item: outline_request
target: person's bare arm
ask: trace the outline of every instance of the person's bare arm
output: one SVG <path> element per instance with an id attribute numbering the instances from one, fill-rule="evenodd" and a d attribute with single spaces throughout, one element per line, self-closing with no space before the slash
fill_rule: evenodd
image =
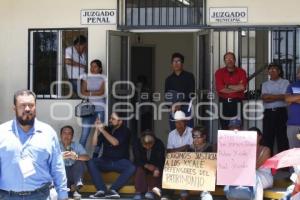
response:
<path id="1" fill-rule="evenodd" d="M 90 91 L 91 96 L 100 96 L 104 94 L 105 92 L 105 83 L 104 81 L 102 85 L 101 85 L 99 90 L 95 91 Z"/>
<path id="2" fill-rule="evenodd" d="M 269 148 L 268 147 L 264 147 L 264 149 L 263 153 L 259 158 L 256 163 L 256 169 L 257 169 L 262 165 L 263 165 L 266 160 L 271 157 L 271 152 Z"/>
<path id="3" fill-rule="evenodd" d="M 111 145 L 116 146 L 120 145 L 119 144 L 119 143 L 118 139 L 117 139 L 105 130 L 104 126 L 98 118 L 96 121 L 96 130 L 100 131 L 101 133 Z"/>
<path id="4" fill-rule="evenodd" d="M 295 94 L 291 95 L 293 94 L 288 94 L 286 95 L 285 96 L 285 100 L 288 104 L 295 103 L 299 103 L 300 105 L 300 94 L 295 95 L 297 94 Z"/>
<path id="5" fill-rule="evenodd" d="M 92 146 L 95 146 L 93 147 L 97 146 L 98 142 L 98 136 L 99 136 L 101 132 L 96 128 L 95 129 L 92 139 Z"/>
<path id="6" fill-rule="evenodd" d="M 72 65 L 74 67 L 78 67 L 83 68 L 87 67 L 87 66 L 77 62 L 69 58 L 65 58 L 65 64 L 70 65 Z"/>
<path id="7" fill-rule="evenodd" d="M 105 84 L 104 81 L 100 88 L 99 90 L 95 91 L 89 91 L 87 88 L 87 82 L 86 80 L 82 80 L 81 83 L 81 94 L 85 96 L 100 96 L 104 94 L 105 90 Z"/>
<path id="8" fill-rule="evenodd" d="M 262 94 L 262 95 L 261 97 L 264 102 L 267 102 L 280 101 L 280 100 L 283 101 L 285 100 L 285 94 Z"/>

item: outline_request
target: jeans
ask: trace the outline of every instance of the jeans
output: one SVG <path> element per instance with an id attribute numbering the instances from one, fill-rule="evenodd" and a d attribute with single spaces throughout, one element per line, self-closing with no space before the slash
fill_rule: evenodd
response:
<path id="1" fill-rule="evenodd" d="M 93 115 L 85 117 L 82 118 L 82 131 L 81 136 L 79 142 L 83 147 L 85 147 L 90 133 L 93 126 L 99 113 L 101 119 L 100 119 L 103 123 L 105 120 L 105 112 L 103 111 L 97 111 L 99 112 L 95 112 Z"/>
<path id="2" fill-rule="evenodd" d="M 283 198 L 280 200 L 290 200 L 292 195 L 292 193 L 294 189 L 294 185 L 295 184 L 291 185 L 288 187 L 287 188 L 287 189 L 284 194 Z"/>
<path id="3" fill-rule="evenodd" d="M 254 188 L 249 186 L 228 186 L 228 185 L 224 187 L 224 191 L 228 200 L 232 199 L 247 200 L 253 200 L 255 196 Z"/>
<path id="4" fill-rule="evenodd" d="M 78 84 L 78 79 L 69 79 L 70 82 L 72 86 L 72 90 L 71 90 L 74 94 L 78 95 L 78 90 L 77 92 L 78 86 L 77 82 Z"/>
<path id="5" fill-rule="evenodd" d="M 82 184 L 82 179 L 83 173 L 84 173 L 86 169 L 85 162 L 83 161 L 77 160 L 73 165 L 65 167 L 67 176 L 67 185 L 69 189 L 73 183 L 76 187 L 77 186 L 81 184 Z"/>
<path id="6" fill-rule="evenodd" d="M 28 195 L 24 195 L 10 194 L 6 191 L 0 190 L 0 199 L 3 200 L 50 200 L 50 192 L 49 188 L 46 188 L 39 191 L 32 192 L 32 193 Z"/>
<path id="7" fill-rule="evenodd" d="M 118 190 L 126 184 L 130 177 L 134 174 L 135 170 L 135 167 L 132 162 L 126 159 L 122 159 L 115 161 L 110 160 L 106 160 L 100 157 L 101 158 L 94 158 L 88 161 L 88 169 L 90 174 L 92 178 L 92 180 L 96 187 L 97 191 L 101 190 L 105 192 L 107 191 L 106 185 L 103 181 L 102 177 L 99 175 L 99 171 L 102 171 L 107 172 L 112 171 L 120 173 L 120 175 L 116 181 L 112 184 L 110 189 L 118 191 Z"/>

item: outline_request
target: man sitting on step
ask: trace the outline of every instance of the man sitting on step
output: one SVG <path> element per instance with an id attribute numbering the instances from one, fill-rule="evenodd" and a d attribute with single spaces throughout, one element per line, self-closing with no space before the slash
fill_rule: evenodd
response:
<path id="1" fill-rule="evenodd" d="M 102 146 L 102 156 L 98 158 L 94 158 L 88 161 L 88 169 L 91 176 L 92 180 L 96 187 L 97 191 L 94 195 L 90 195 L 90 198 L 121 198 L 117 191 L 126 184 L 129 179 L 135 172 L 135 167 L 129 159 L 129 153 L 130 131 L 123 123 L 123 121 L 118 113 L 115 112 L 111 114 L 109 127 L 104 126 L 98 118 L 96 121 L 95 126 L 95 131 L 92 140 L 92 145 Z M 102 178 L 99 173 L 99 171 L 106 171 L 104 172 L 112 171 L 120 173 L 120 175 L 116 181 L 111 185 L 110 189 L 107 189 L 104 183 Z"/>

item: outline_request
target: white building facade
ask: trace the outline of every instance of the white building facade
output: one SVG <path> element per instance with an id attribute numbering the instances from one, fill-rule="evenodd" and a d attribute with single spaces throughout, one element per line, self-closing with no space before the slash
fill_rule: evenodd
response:
<path id="1" fill-rule="evenodd" d="M 137 85 L 140 77 L 147 79 L 149 89 L 153 92 L 151 100 L 156 103 L 152 107 L 151 128 L 155 130 L 156 135 L 165 140 L 169 131 L 168 126 L 168 116 L 162 105 L 164 92 L 164 80 L 171 72 L 170 64 L 171 54 L 175 52 L 181 52 L 185 57 L 185 69 L 193 73 L 196 79 L 197 97 L 194 103 L 195 112 L 198 116 L 197 122 L 206 124 L 212 133 L 210 139 L 214 141 L 218 124 L 218 120 L 214 114 L 208 115 L 207 110 L 215 113 L 213 103 L 217 102 L 214 86 L 214 73 L 223 63 L 223 56 L 226 51 L 233 51 L 237 57 L 237 64 L 245 69 L 250 78 L 248 93 L 250 98 L 249 102 L 261 104 L 258 97 L 261 83 L 267 79 L 264 67 L 270 62 L 280 62 L 284 68 L 285 77 L 291 81 L 295 80 L 295 70 L 299 63 L 300 16 L 298 12 L 300 4 L 298 0 L 288 0 L 284 2 L 276 0 L 255 1 L 251 0 L 134 0 L 54 0 L 50 1 L 30 0 L 3 0 L 0 7 L 1 25 L 0 40 L 2 45 L 1 58 L 0 90 L 2 94 L 0 122 L 4 122 L 12 118 L 13 114 L 12 108 L 14 91 L 23 88 L 30 88 L 38 94 L 37 107 L 38 118 L 51 124 L 57 131 L 64 125 L 69 124 L 75 127 L 77 139 L 81 133 L 80 118 L 74 117 L 74 107 L 82 100 L 68 96 L 68 90 L 62 81 L 66 80 L 64 59 L 64 50 L 73 40 L 78 35 L 85 35 L 88 39 L 88 63 L 94 59 L 100 59 L 104 65 L 104 72 L 108 78 L 108 115 L 116 103 L 122 104 L 121 108 L 128 108 L 136 119 L 130 120 L 128 124 L 136 134 L 144 127 L 142 120 L 138 120 L 140 115 L 136 113 L 135 108 L 143 99 L 137 98 L 138 90 L 131 90 L 133 85 Z M 249 112 L 249 118 L 246 122 L 245 127 L 256 125 L 261 127 L 261 106 L 252 107 L 255 111 Z M 113 85 L 116 81 L 131 81 L 132 85 L 124 85 L 112 93 Z"/>

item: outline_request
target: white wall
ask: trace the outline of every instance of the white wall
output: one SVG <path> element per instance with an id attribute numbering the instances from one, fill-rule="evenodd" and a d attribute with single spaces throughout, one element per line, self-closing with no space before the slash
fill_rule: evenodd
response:
<path id="1" fill-rule="evenodd" d="M 0 13 L 1 26 L 0 37 L 1 50 L 0 51 L 0 89 L 1 95 L 0 112 L 0 123 L 11 119 L 13 115 L 12 109 L 12 104 L 13 92 L 19 89 L 27 87 L 28 82 L 27 78 L 28 74 L 28 28 L 67 28 L 88 27 L 89 47 L 89 60 L 99 58 L 106 64 L 106 30 L 115 30 L 117 25 L 96 25 L 88 26 L 80 24 L 80 9 L 115 9 L 117 0 L 48 0 L 1 0 Z M 288 0 L 284 1 L 274 0 L 209 0 L 206 7 L 248 7 L 248 25 L 293 25 L 300 24 L 299 8 L 300 4 L 299 0 Z M 186 55 L 186 61 L 185 66 L 188 71 L 192 71 L 193 62 L 196 58 L 193 58 L 193 37 L 186 34 L 177 34 L 169 33 L 167 34 L 144 34 L 144 44 L 156 44 L 156 60 L 155 64 L 156 68 L 156 82 L 155 89 L 163 92 L 164 80 L 171 72 L 170 65 L 170 56 L 172 52 L 179 51 Z M 38 114 L 39 118 L 53 125 L 56 130 L 59 130 L 60 126 L 66 123 L 74 124 L 75 125 L 73 121 L 65 120 L 55 120 L 49 118 L 50 106 L 55 100 L 49 101 L 38 101 Z M 156 129 L 164 133 L 168 131 L 165 117 L 163 121 L 156 123 Z M 68 100 L 72 106 L 78 102 L 72 100 Z M 76 125 L 75 130 L 80 131 L 79 127 Z"/>
<path id="2" fill-rule="evenodd" d="M 27 88 L 28 64 L 28 29 L 33 28 L 73 28 L 88 27 L 89 49 L 89 61 L 96 58 L 101 59 L 104 65 L 106 64 L 106 30 L 115 30 L 117 25 L 109 25 L 89 26 L 80 24 L 80 9 L 115 9 L 117 1 L 105 0 L 89 0 L 85 1 L 79 0 L 53 0 L 49 1 L 43 0 L 2 0 L 0 8 L 1 29 L 0 34 L 0 42 L 2 47 L 0 51 L 0 58 L 1 62 L 0 67 L 1 71 L 0 76 L 1 83 L 0 85 L 1 97 L 0 111 L 1 109 L 0 122 L 6 121 L 12 118 L 13 114 L 11 107 L 13 103 L 13 92 L 22 88 Z M 79 132 L 80 130 L 76 123 L 69 120 L 55 120 L 49 116 L 51 104 L 58 101 L 52 100 L 40 100 L 37 104 L 38 118 L 51 124 L 58 131 L 61 126 L 67 123 L 75 126 L 75 130 Z M 72 105 L 76 105 L 77 101 L 69 100 L 65 100 Z M 66 114 L 61 112 L 62 116 Z"/>
<path id="3" fill-rule="evenodd" d="M 207 8 L 214 7 L 248 7 L 248 21 L 247 25 L 293 25 L 300 24 L 300 17 L 299 12 L 300 0 L 286 0 L 284 1 L 278 0 L 223 0 L 207 0 Z"/>

